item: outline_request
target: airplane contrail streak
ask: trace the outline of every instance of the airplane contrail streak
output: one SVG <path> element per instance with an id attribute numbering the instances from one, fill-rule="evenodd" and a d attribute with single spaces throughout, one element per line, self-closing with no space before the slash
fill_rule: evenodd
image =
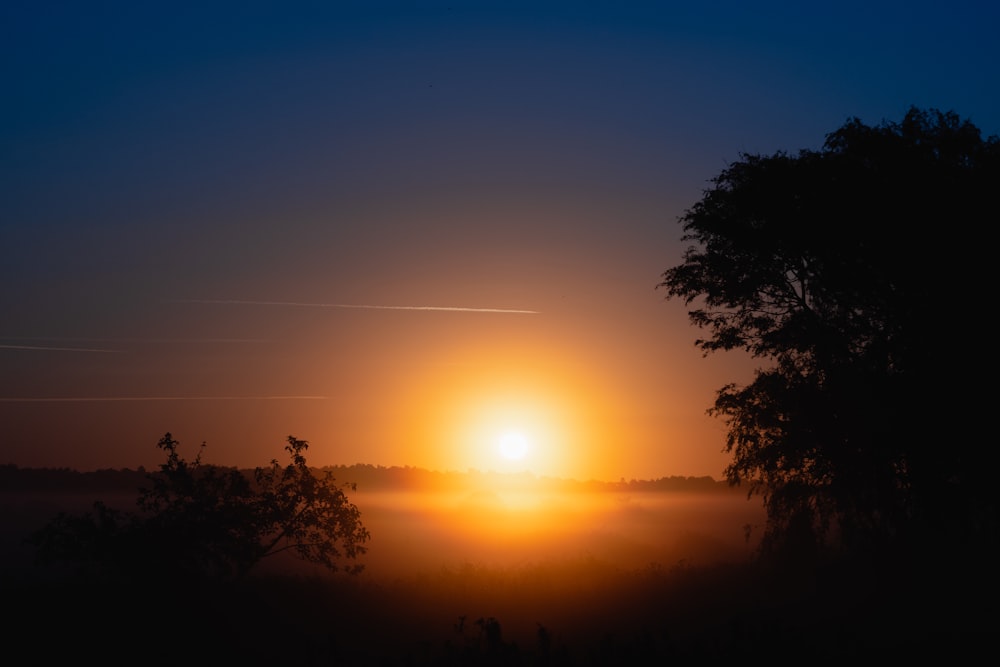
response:
<path id="1" fill-rule="evenodd" d="M 328 396 L 296 395 L 289 396 L 154 396 L 122 397 L 0 397 L 0 403 L 23 403 L 27 402 L 36 403 L 78 402 L 130 402 L 175 401 L 226 401 L 249 400 L 328 400 Z"/>
<path id="2" fill-rule="evenodd" d="M 53 346 L 14 345 L 9 344 L 0 344 L 0 349 L 26 350 L 33 351 L 54 351 L 77 352 L 102 353 L 110 353 L 123 352 L 121 350 L 90 348 L 61 347 Z"/>
<path id="3" fill-rule="evenodd" d="M 265 343 L 270 341 L 266 339 L 236 338 L 104 338 L 66 337 L 14 337 L 6 336 L 2 339 L 9 340 L 36 341 L 87 342 L 112 343 L 179 343 L 183 344 L 196 343 Z M 5 347 L 13 347 L 13 345 L 1 345 Z"/>
<path id="4" fill-rule="evenodd" d="M 357 304 L 319 303 L 237 300 L 188 299 L 173 300 L 174 303 L 220 304 L 300 307 L 385 310 L 426 311 L 489 313 L 518 314 L 538 314 L 540 311 L 521 309 L 481 308 L 464 307 L 430 306 L 385 305 Z"/>

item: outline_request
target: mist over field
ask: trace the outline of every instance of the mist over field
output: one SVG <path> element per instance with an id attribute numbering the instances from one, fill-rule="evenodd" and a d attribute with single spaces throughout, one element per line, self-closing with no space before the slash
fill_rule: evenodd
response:
<path id="1" fill-rule="evenodd" d="M 681 478 L 613 483 L 539 479 L 526 474 L 436 473 L 417 469 L 356 467 L 336 469 L 337 481 L 358 485 L 347 494 L 360 510 L 363 523 L 371 534 L 367 553 L 359 559 L 365 566 L 363 578 L 379 580 L 413 577 L 468 566 L 509 571 L 527 567 L 585 561 L 600 562 L 621 570 L 733 562 L 746 559 L 755 546 L 765 517 L 759 499 L 747 499 L 746 492 L 706 478 Z M 121 510 L 135 510 L 135 489 L 143 485 L 144 473 L 129 470 L 83 473 L 7 468 L 5 493 L 0 493 L 0 527 L 3 563 L 27 565 L 30 557 L 21 539 L 60 512 L 82 513 L 97 499 Z M 262 562 L 262 570 L 319 573 L 291 558 Z"/>
<path id="2" fill-rule="evenodd" d="M 372 534 L 365 566 L 371 576 L 404 575 L 467 564 L 506 569 L 541 563 L 594 559 L 626 569 L 644 567 L 654 563 L 667 566 L 683 562 L 706 564 L 748 557 L 755 539 L 746 540 L 745 525 L 759 525 L 764 518 L 759 505 L 739 493 L 713 494 L 658 492 L 631 494 L 626 492 L 550 493 L 475 491 L 442 493 L 395 492 L 357 493 L 355 499 Z"/>
<path id="3" fill-rule="evenodd" d="M 248 589 L 201 590 L 156 612 L 203 619 L 218 644 L 231 647 L 228 637 L 256 661 L 270 648 L 242 643 L 270 636 L 266 646 L 275 645 L 274 628 L 292 625 L 303 639 L 331 641 L 317 663 L 325 665 L 328 655 L 396 658 L 414 646 L 433 646 L 436 651 L 477 647 L 485 628 L 476 622 L 494 621 L 505 646 L 535 647 L 542 628 L 556 645 L 582 645 L 605 632 L 631 633 L 664 614 L 661 604 L 675 608 L 685 593 L 669 593 L 670 582 L 691 580 L 698 568 L 748 561 L 764 516 L 759 501 L 710 478 L 680 478 L 612 483 L 541 479 L 526 474 L 438 473 L 418 469 L 359 466 L 335 470 L 371 535 L 358 577 L 327 572 L 286 552 L 258 563 Z M 135 642 L 156 635 L 155 624 L 120 615 L 136 602 L 136 590 L 99 587 L 80 598 L 73 584 L 47 585 L 49 575 L 33 566 L 33 552 L 22 540 L 61 512 L 81 515 L 96 499 L 121 510 L 135 511 L 136 488 L 144 485 L 145 472 L 132 470 L 81 472 L 0 466 L 0 571 L 13 596 L 24 596 L 19 603 L 25 633 L 43 619 L 82 634 L 97 621 L 90 610 L 96 599 L 115 600 L 115 631 Z M 698 611 L 688 602 L 685 618 L 696 619 Z"/>
<path id="4" fill-rule="evenodd" d="M 0 465 L 0 572 L 9 604 L 17 613 L 10 632 L 39 655 L 42 664 L 62 664 L 104 634 L 115 638 L 97 649 L 110 655 L 152 651 L 167 664 L 191 664 L 186 642 L 171 639 L 179 619 L 209 644 L 198 657 L 207 663 L 357 665 L 498 664 L 501 655 L 511 664 L 665 664 L 675 660 L 714 660 L 774 649 L 776 642 L 842 659 L 881 650 L 921 654 L 919 638 L 949 636 L 973 638 L 992 631 L 987 618 L 959 600 L 963 586 L 907 588 L 907 574 L 872 581 L 849 570 L 825 570 L 816 574 L 787 566 L 773 571 L 752 566 L 765 518 L 759 499 L 707 477 L 605 482 L 541 479 L 524 474 L 437 473 L 411 468 L 342 467 L 335 470 L 371 534 L 362 573 L 355 577 L 306 565 L 288 552 L 261 561 L 242 585 L 203 581 L 184 584 L 162 572 L 138 584 L 80 580 L 36 569 L 24 538 L 62 512 L 83 513 L 97 500 L 126 511 L 135 509 L 136 489 L 148 479 L 142 470 L 106 470 L 84 473 L 63 469 L 26 469 Z M 951 600 L 947 618 L 928 609 L 929 600 Z M 50 642 L 53 628 L 61 641 Z"/>

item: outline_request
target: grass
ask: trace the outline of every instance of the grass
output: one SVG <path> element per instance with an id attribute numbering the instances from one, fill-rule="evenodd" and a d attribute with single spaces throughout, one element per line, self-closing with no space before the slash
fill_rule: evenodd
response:
<path id="1" fill-rule="evenodd" d="M 701 664 L 751 658 L 783 663 L 833 664 L 861 658 L 962 660 L 992 646 L 997 618 L 989 606 L 995 583 L 958 572 L 919 575 L 908 570 L 892 574 L 839 564 L 794 572 L 751 563 L 696 567 L 681 565 L 625 570 L 597 559 L 500 569 L 468 564 L 394 579 L 274 574 L 252 577 L 238 584 L 176 582 L 168 586 L 156 581 L 115 585 L 69 580 L 8 581 L 3 594 L 14 618 L 6 624 L 7 645 L 28 659 L 23 664 L 50 664 L 94 660 L 102 664 L 227 665 L 601 665 Z"/>

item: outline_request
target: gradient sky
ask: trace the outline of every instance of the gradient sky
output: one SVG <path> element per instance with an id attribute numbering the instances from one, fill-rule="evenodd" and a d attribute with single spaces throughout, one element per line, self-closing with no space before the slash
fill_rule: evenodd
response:
<path id="1" fill-rule="evenodd" d="M 749 379 L 754 363 L 737 355 L 700 356 L 683 308 L 655 288 L 662 271 L 681 260 L 679 216 L 739 153 L 815 148 L 848 118 L 899 120 L 910 106 L 956 111 L 990 134 L 1000 132 L 1000 5 L 994 2 L 687 3 L 455 2 L 3 3 L 0 7 L 0 278 L 0 462 L 89 469 L 157 464 L 156 440 L 170 430 L 190 455 L 204 439 L 207 461 L 251 467 L 280 456 L 288 434 L 311 441 L 310 464 L 408 465 L 440 470 L 527 470 L 546 476 L 606 479 L 723 474 L 724 425 L 704 414 L 722 384 Z M 532 443 L 528 458 L 511 464 L 496 456 L 496 438 L 506 430 L 521 430 Z"/>

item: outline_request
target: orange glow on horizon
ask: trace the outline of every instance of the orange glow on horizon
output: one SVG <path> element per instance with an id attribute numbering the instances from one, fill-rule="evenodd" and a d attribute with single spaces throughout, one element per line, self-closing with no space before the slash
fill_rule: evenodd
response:
<path id="1" fill-rule="evenodd" d="M 455 352 L 415 388 L 408 414 L 415 430 L 409 435 L 426 466 L 440 470 L 463 471 L 527 472 L 541 476 L 585 479 L 606 477 L 608 447 L 604 446 L 616 431 L 611 399 L 597 390 L 597 381 L 564 358 L 533 348 L 508 345 L 500 349 L 471 349 Z M 504 437 L 518 440 L 501 444 Z"/>

